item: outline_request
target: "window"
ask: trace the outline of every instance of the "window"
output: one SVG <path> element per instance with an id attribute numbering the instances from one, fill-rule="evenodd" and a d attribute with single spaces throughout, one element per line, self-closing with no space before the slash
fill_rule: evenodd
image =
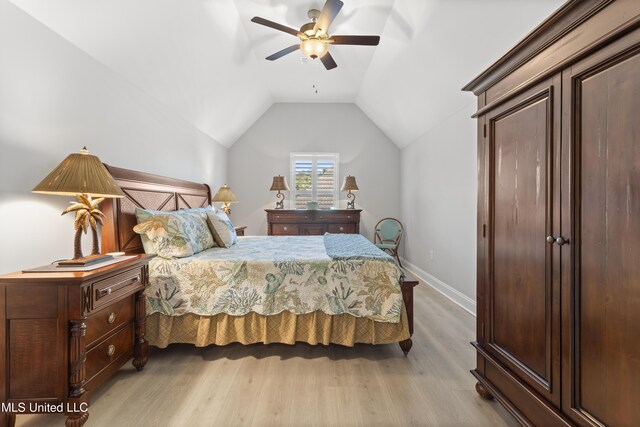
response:
<path id="1" fill-rule="evenodd" d="M 300 209 L 306 209 L 308 201 L 318 201 L 318 208 L 323 209 L 327 209 L 337 207 L 338 203 L 338 169 L 339 159 L 337 153 L 291 153 L 291 208 Z"/>

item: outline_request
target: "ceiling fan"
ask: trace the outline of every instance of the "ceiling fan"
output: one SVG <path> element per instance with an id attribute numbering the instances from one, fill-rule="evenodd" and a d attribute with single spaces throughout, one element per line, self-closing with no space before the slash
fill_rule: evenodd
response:
<path id="1" fill-rule="evenodd" d="M 320 59 L 327 70 L 336 68 L 337 64 L 329 52 L 329 45 L 361 45 L 374 46 L 379 45 L 380 36 L 344 35 L 337 35 L 329 36 L 328 32 L 330 25 L 341 9 L 344 3 L 339 0 L 327 0 L 322 10 L 312 9 L 307 13 L 311 21 L 305 24 L 298 30 L 258 17 L 251 18 L 252 22 L 266 26 L 299 37 L 301 43 L 290 46 L 265 58 L 272 61 L 280 58 L 299 49 L 307 56 L 312 59 Z"/>

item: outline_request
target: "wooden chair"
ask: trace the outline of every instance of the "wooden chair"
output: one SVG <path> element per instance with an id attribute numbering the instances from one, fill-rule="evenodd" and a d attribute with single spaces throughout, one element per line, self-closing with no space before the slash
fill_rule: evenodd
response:
<path id="1" fill-rule="evenodd" d="M 400 267 L 402 267 L 399 257 L 398 252 L 401 239 L 404 232 L 404 228 L 401 222 L 394 218 L 389 217 L 381 220 L 376 224 L 375 228 L 374 243 L 377 247 L 395 257 Z"/>

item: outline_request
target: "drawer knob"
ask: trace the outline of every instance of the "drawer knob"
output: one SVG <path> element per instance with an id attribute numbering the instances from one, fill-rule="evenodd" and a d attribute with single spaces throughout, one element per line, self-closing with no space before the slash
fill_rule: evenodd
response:
<path id="1" fill-rule="evenodd" d="M 342 225 L 339 229 L 341 230 L 339 231 L 343 231 L 344 229 L 344 228 Z"/>
<path id="2" fill-rule="evenodd" d="M 349 215 L 346 217 L 349 219 L 351 219 L 351 216 Z"/>
<path id="3" fill-rule="evenodd" d="M 279 215 L 275 215 L 277 216 L 275 217 L 279 219 L 281 217 Z"/>
<path id="4" fill-rule="evenodd" d="M 110 357 L 114 355 L 116 351 L 115 345 L 111 344 L 110 344 L 107 349 L 107 355 Z"/>
<path id="5" fill-rule="evenodd" d="M 283 226 L 283 230 L 286 231 L 289 229 L 285 226 L 284 228 Z"/>
<path id="6" fill-rule="evenodd" d="M 112 293 L 112 289 L 110 288 L 108 288 L 107 291 L 107 295 L 110 295 Z"/>
<path id="7" fill-rule="evenodd" d="M 115 321 L 116 317 L 115 313 L 111 312 L 109 315 L 107 320 L 109 324 L 113 324 Z"/>

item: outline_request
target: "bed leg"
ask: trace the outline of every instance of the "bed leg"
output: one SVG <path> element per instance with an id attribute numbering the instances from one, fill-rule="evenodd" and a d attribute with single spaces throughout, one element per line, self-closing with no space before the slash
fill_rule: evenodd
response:
<path id="1" fill-rule="evenodd" d="M 407 340 L 400 341 L 399 344 L 405 356 L 408 355 L 409 352 L 413 344 L 413 343 L 411 339 L 407 339 Z"/>
<path id="2" fill-rule="evenodd" d="M 410 337 L 413 335 L 413 289 L 419 282 L 414 278 L 406 274 L 400 280 L 403 299 L 407 316 Z M 405 355 L 407 355 L 413 344 L 411 338 L 398 342 Z"/>

